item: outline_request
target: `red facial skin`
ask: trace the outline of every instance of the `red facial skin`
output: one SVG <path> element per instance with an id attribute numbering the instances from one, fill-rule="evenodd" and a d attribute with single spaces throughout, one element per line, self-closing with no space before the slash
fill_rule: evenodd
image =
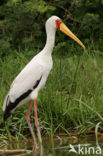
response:
<path id="1" fill-rule="evenodd" d="M 63 22 L 59 19 L 57 19 L 56 22 L 56 28 L 59 29 L 60 29 L 60 24 Z"/>

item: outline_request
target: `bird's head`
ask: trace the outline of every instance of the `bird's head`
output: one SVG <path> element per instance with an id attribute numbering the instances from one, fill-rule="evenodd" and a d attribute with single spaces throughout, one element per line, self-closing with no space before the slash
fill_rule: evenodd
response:
<path id="1" fill-rule="evenodd" d="M 77 42 L 84 50 L 85 48 L 85 47 L 81 41 L 72 33 L 68 27 L 64 24 L 60 18 L 56 16 L 53 16 L 49 18 L 46 23 L 46 27 L 49 29 L 51 27 L 55 29 L 56 30 L 57 29 L 61 31 Z"/>

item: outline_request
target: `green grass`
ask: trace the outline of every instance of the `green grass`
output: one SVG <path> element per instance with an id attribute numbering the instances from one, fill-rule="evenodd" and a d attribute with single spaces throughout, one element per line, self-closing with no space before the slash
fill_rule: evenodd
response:
<path id="1" fill-rule="evenodd" d="M 56 47 L 53 53 L 54 66 L 48 78 L 45 88 L 40 92 L 37 100 L 38 108 L 38 114 L 41 127 L 42 135 L 51 135 L 55 134 L 59 132 L 68 133 L 72 130 L 76 130 L 81 132 L 96 128 L 96 131 L 99 127 L 103 128 L 103 86 L 103 57 L 98 50 L 93 49 L 93 50 L 88 49 L 86 52 L 80 51 L 80 55 L 76 52 L 75 47 L 73 53 L 69 52 L 59 53 L 57 52 Z M 2 120 L 3 115 L 2 108 L 3 101 L 6 94 L 9 89 L 10 85 L 15 77 L 31 59 L 37 52 L 25 50 L 26 51 L 13 51 L 8 55 L 0 58 L 0 117 L 1 115 L 0 122 L 0 137 L 8 137 L 10 138 L 13 134 L 18 140 L 18 136 L 23 137 L 29 134 L 28 127 L 25 119 L 25 115 L 28 107 L 28 103 L 16 109 L 12 116 L 8 119 L 5 125 L 3 123 L 3 118 Z M 33 119 L 34 119 L 33 112 L 33 108 L 32 110 L 31 119 L 33 126 L 34 124 Z"/>

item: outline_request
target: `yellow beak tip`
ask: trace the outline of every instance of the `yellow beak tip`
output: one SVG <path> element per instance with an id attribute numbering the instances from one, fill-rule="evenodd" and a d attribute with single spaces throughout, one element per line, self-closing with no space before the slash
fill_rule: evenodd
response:
<path id="1" fill-rule="evenodd" d="M 67 26 L 63 23 L 61 23 L 60 28 L 60 30 L 66 34 L 67 35 L 74 40 L 85 50 L 86 49 L 83 43 L 73 34 Z"/>
<path id="2" fill-rule="evenodd" d="M 83 49 L 86 50 L 86 47 L 84 45 Z"/>

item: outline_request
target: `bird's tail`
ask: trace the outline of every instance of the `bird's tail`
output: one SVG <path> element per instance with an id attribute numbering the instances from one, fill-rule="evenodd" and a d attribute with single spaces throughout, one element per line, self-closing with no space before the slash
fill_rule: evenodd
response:
<path id="1" fill-rule="evenodd" d="M 6 108 L 6 107 L 8 104 L 9 99 L 9 95 L 7 94 L 4 101 L 3 106 L 3 112 L 5 112 Z"/>
<path id="2" fill-rule="evenodd" d="M 10 116 L 11 112 L 8 108 L 8 105 L 9 107 L 11 102 L 10 99 L 9 94 L 7 94 L 4 101 L 3 106 L 3 113 L 4 111 L 3 117 L 5 122 L 9 116 Z"/>

